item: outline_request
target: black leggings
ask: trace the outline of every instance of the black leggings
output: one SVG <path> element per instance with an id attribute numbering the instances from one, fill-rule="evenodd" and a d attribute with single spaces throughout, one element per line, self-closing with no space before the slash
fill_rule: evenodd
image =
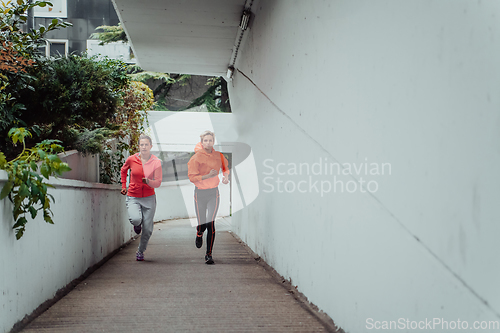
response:
<path id="1" fill-rule="evenodd" d="M 198 221 L 197 232 L 197 236 L 203 236 L 204 231 L 208 229 L 206 242 L 207 246 L 206 254 L 211 256 L 215 237 L 215 220 L 219 206 L 220 198 L 218 188 L 204 189 L 195 188 L 194 198 L 195 200 L 195 207 Z"/>

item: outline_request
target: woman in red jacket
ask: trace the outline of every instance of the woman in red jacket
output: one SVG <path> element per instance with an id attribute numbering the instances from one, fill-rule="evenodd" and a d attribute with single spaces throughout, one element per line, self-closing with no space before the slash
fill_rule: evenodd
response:
<path id="1" fill-rule="evenodd" d="M 142 134 L 139 139 L 139 144 L 140 152 L 128 157 L 121 169 L 121 179 L 122 187 L 121 194 L 127 195 L 126 202 L 129 219 L 137 234 L 142 233 L 136 257 L 136 261 L 143 261 L 146 248 L 153 231 L 154 222 L 153 220 L 156 208 L 156 198 L 154 188 L 158 188 L 161 184 L 162 178 L 162 174 L 161 161 L 155 156 L 150 153 L 152 146 L 152 141 L 150 137 Z M 130 182 L 127 190 L 126 183 L 127 173 L 130 168 Z"/>
<path id="2" fill-rule="evenodd" d="M 214 133 L 210 131 L 205 131 L 200 135 L 201 141 L 195 148 L 196 154 L 192 157 L 188 163 L 188 176 L 191 182 L 195 184 L 195 205 L 198 222 L 196 239 L 195 242 L 197 248 L 201 248 L 203 243 L 203 233 L 207 229 L 207 248 L 205 258 L 206 264 L 213 264 L 212 252 L 215 236 L 215 220 L 219 205 L 219 193 L 218 189 L 219 179 L 219 170 L 222 169 L 223 173 L 222 183 L 227 185 L 229 172 L 227 159 L 220 152 L 213 150 L 214 140 Z"/>

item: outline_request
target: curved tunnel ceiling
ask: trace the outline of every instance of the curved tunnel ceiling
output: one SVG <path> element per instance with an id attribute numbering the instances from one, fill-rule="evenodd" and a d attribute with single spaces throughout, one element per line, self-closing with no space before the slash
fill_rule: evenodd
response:
<path id="1" fill-rule="evenodd" d="M 192 74 L 214 76 L 222 76 L 226 74 L 238 33 L 240 20 L 246 0 L 148 0 L 144 1 L 130 0 L 112 0 L 121 22 L 130 40 L 135 55 L 141 67 L 146 70 L 158 72 Z"/>

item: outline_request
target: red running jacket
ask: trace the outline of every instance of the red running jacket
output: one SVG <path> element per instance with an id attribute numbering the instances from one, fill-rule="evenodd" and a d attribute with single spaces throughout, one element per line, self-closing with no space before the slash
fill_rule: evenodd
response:
<path id="1" fill-rule="evenodd" d="M 121 177 L 122 189 L 126 189 L 126 181 L 128 170 L 131 169 L 131 177 L 128 190 L 126 195 L 133 197 L 147 197 L 155 194 L 154 188 L 158 188 L 161 184 L 162 178 L 162 174 L 161 161 L 155 155 L 151 154 L 150 158 L 143 166 L 140 156 L 140 152 L 128 157 L 121 169 Z M 144 177 L 149 179 L 149 184 L 144 184 L 142 181 L 143 176 Z"/>

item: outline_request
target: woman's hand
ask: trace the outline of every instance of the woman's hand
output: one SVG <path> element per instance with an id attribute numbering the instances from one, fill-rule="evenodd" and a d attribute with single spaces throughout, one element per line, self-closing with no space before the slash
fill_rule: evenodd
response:
<path id="1" fill-rule="evenodd" d="M 127 190 L 128 189 L 124 188 L 119 192 L 123 195 L 126 195 L 127 194 Z"/>
<path id="2" fill-rule="evenodd" d="M 149 179 L 145 178 L 142 178 L 142 182 L 145 184 L 149 184 Z"/>
<path id="3" fill-rule="evenodd" d="M 218 171 L 217 171 L 214 169 L 212 169 L 209 173 L 209 174 L 202 176 L 202 180 L 214 177 L 218 175 Z"/>
<path id="4" fill-rule="evenodd" d="M 228 184 L 229 182 L 228 177 L 225 175 L 222 180 L 223 185 L 224 184 Z"/>
<path id="5" fill-rule="evenodd" d="M 208 175 L 208 178 L 210 178 L 214 177 L 218 175 L 218 171 L 217 171 L 214 169 L 212 169 Z"/>

